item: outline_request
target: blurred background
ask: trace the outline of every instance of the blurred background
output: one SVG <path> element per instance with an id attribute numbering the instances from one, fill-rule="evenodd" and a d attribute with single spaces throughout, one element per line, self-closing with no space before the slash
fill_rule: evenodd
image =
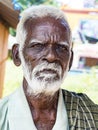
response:
<path id="1" fill-rule="evenodd" d="M 63 10 L 67 18 L 72 31 L 73 46 L 74 54 L 74 59 L 73 64 L 70 71 L 69 70 L 68 76 L 65 80 L 62 86 L 62 88 L 80 93 L 85 93 L 96 103 L 98 103 L 98 96 L 97 98 L 98 92 L 98 0 L 74 0 L 76 1 L 70 0 L 0 0 L 0 97 L 2 97 L 6 96 L 14 91 L 17 87 L 21 86 L 22 82 L 22 69 L 21 67 L 17 67 L 13 64 L 11 52 L 12 45 L 16 42 L 15 38 L 16 32 L 16 27 L 18 22 L 20 18 L 20 14 L 23 10 L 32 5 L 37 5 L 42 4 L 55 6 L 60 9 Z"/>

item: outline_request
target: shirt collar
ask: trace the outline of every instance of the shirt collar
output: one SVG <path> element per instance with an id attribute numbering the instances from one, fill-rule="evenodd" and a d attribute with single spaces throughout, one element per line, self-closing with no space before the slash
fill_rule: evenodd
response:
<path id="1" fill-rule="evenodd" d="M 30 130 L 37 130 L 32 119 L 32 118 L 29 106 L 26 99 L 23 89 L 23 87 L 20 87 L 15 93 L 11 95 L 11 97 L 9 101 L 8 112 L 9 120 L 9 124 L 10 130 L 23 130 L 21 129 L 25 130 L 29 129 Z M 59 93 L 58 107 L 57 110 L 57 116 L 55 124 L 52 130 L 56 130 L 60 129 L 65 130 L 69 130 L 68 127 L 68 121 L 67 114 L 65 106 L 63 97 L 62 90 L 60 90 Z"/>
<path id="2" fill-rule="evenodd" d="M 60 130 L 58 129 L 65 130 L 69 130 L 68 121 L 68 119 L 66 109 L 64 102 L 63 93 L 62 95 L 62 91 L 60 88 L 59 95 L 58 105 L 57 112 L 57 116 L 55 124 L 52 130 Z"/>

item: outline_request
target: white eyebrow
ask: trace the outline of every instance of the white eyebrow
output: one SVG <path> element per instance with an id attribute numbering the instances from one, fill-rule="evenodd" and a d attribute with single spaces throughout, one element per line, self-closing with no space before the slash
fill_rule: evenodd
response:
<path id="1" fill-rule="evenodd" d="M 57 44 L 64 45 L 65 45 L 69 47 L 69 46 L 68 42 L 60 42 Z"/>
<path id="2" fill-rule="evenodd" d="M 61 42 L 58 44 L 63 45 L 64 45 L 68 47 L 69 47 L 70 51 L 71 50 L 71 46 L 68 42 L 64 41 L 66 42 Z"/>
<path id="3" fill-rule="evenodd" d="M 36 42 L 34 43 L 40 43 L 45 44 L 41 41 L 36 39 L 31 39 L 33 40 L 30 40 L 29 44 Z"/>
<path id="4" fill-rule="evenodd" d="M 31 39 L 33 40 L 30 40 L 29 44 L 34 43 L 38 43 L 45 44 L 45 43 L 41 41 L 36 39 Z M 67 43 L 69 42 L 59 42 L 58 44 L 62 45 L 66 45 L 66 46 L 71 48 L 71 46 Z"/>

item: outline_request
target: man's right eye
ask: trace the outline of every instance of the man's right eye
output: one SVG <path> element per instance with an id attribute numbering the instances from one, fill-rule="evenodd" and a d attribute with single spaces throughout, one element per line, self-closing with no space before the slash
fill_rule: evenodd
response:
<path id="1" fill-rule="evenodd" d="M 29 48 L 37 50 L 43 49 L 44 48 L 44 44 L 40 43 L 31 43 L 29 46 Z"/>
<path id="2" fill-rule="evenodd" d="M 45 47 L 46 46 L 42 43 L 33 43 L 29 44 L 28 48 L 33 51 L 36 51 L 38 53 L 42 51 Z"/>

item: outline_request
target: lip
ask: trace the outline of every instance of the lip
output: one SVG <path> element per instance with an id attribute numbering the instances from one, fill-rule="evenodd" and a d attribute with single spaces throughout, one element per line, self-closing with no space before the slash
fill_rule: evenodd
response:
<path id="1" fill-rule="evenodd" d="M 43 70 L 39 72 L 41 73 L 50 73 L 54 74 L 58 72 L 57 71 L 52 69 L 43 69 Z"/>
<path id="2" fill-rule="evenodd" d="M 41 79 L 45 78 L 45 81 L 51 82 L 52 80 L 52 82 L 58 80 L 59 80 L 60 77 L 56 70 L 50 69 L 44 69 L 40 71 L 39 70 L 36 74 L 36 78 L 37 76 L 39 80 L 43 80 Z M 45 75 L 46 77 L 47 78 L 44 77 Z"/>
<path id="3" fill-rule="evenodd" d="M 50 69 L 44 69 L 42 70 L 37 72 L 36 75 L 37 76 L 39 76 L 41 74 L 58 74 L 56 70 Z"/>

